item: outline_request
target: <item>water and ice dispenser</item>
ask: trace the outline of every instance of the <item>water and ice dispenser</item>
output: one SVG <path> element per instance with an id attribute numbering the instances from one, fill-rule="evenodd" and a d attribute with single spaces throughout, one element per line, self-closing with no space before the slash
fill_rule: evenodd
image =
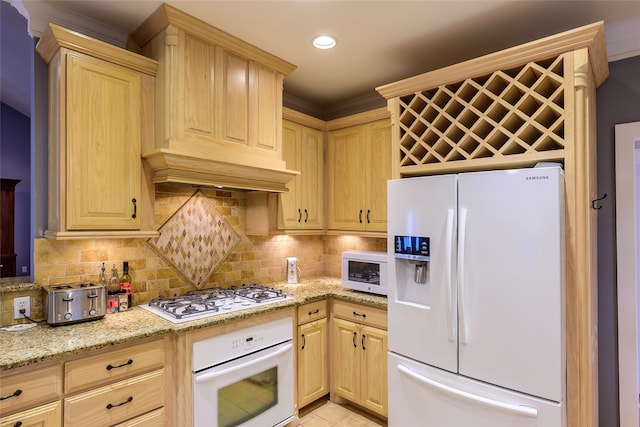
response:
<path id="1" fill-rule="evenodd" d="M 429 237 L 413 236 L 395 236 L 395 245 L 394 255 L 396 259 L 400 259 L 407 260 L 410 264 L 414 265 L 414 270 L 413 279 L 416 284 L 424 284 L 427 282 L 430 256 L 430 242 Z"/>

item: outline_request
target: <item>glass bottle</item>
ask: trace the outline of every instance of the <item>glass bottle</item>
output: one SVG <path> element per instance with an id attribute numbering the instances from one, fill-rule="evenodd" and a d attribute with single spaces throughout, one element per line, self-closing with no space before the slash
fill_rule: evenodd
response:
<path id="1" fill-rule="evenodd" d="M 107 313 L 115 313 L 119 311 L 119 304 L 120 282 L 115 265 L 113 265 L 112 272 L 112 276 L 109 281 L 107 291 Z"/>
<path id="2" fill-rule="evenodd" d="M 98 285 L 106 287 L 105 288 L 106 291 L 107 285 L 107 281 L 105 275 L 105 265 L 103 262 L 102 265 L 101 272 L 99 278 Z"/>
<path id="3" fill-rule="evenodd" d="M 123 274 L 119 282 L 120 289 L 121 293 L 124 292 L 127 296 L 128 307 L 132 307 L 132 282 L 131 278 L 129 274 L 128 262 L 124 261 L 123 264 Z"/>

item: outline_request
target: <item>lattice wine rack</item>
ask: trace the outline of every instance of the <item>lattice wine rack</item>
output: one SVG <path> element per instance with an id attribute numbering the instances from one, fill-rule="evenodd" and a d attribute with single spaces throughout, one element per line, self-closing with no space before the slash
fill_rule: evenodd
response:
<path id="1" fill-rule="evenodd" d="M 399 165 L 401 173 L 422 170 L 428 165 L 429 169 L 437 170 L 439 164 L 448 169 L 463 166 L 467 169 L 490 163 L 499 163 L 501 159 L 512 163 L 526 163 L 525 158 L 531 161 L 562 159 L 565 145 L 565 86 L 563 54 L 550 59 L 531 62 L 508 70 L 499 70 L 489 74 L 425 90 L 400 97 L 398 114 L 399 136 Z M 525 157 L 517 161 L 518 156 Z"/>

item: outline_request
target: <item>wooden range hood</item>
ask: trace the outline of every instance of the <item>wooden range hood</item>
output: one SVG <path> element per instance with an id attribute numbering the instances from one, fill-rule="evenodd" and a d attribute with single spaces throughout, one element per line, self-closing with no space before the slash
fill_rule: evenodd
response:
<path id="1" fill-rule="evenodd" d="M 297 175 L 298 171 L 288 170 L 282 156 L 282 103 L 283 77 L 295 70 L 295 66 L 258 48 L 164 3 L 133 34 L 129 46 L 158 61 L 159 67 L 155 82 L 155 108 L 145 111 L 149 121 L 155 123 L 154 137 L 143 138 L 142 156 L 150 170 L 153 183 L 173 183 L 275 192 L 287 192 L 286 184 Z"/>

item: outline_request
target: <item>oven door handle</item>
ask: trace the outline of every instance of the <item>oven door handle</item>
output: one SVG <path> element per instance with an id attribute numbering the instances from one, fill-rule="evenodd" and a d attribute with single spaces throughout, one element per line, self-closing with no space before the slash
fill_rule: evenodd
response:
<path id="1" fill-rule="evenodd" d="M 196 383 L 200 383 L 209 381 L 218 377 L 222 376 L 241 370 L 245 369 L 252 365 L 263 362 L 270 359 L 275 358 L 291 350 L 293 346 L 292 343 L 288 343 L 276 351 L 236 366 L 222 370 L 214 372 L 201 374 L 196 375 L 195 380 Z"/>

